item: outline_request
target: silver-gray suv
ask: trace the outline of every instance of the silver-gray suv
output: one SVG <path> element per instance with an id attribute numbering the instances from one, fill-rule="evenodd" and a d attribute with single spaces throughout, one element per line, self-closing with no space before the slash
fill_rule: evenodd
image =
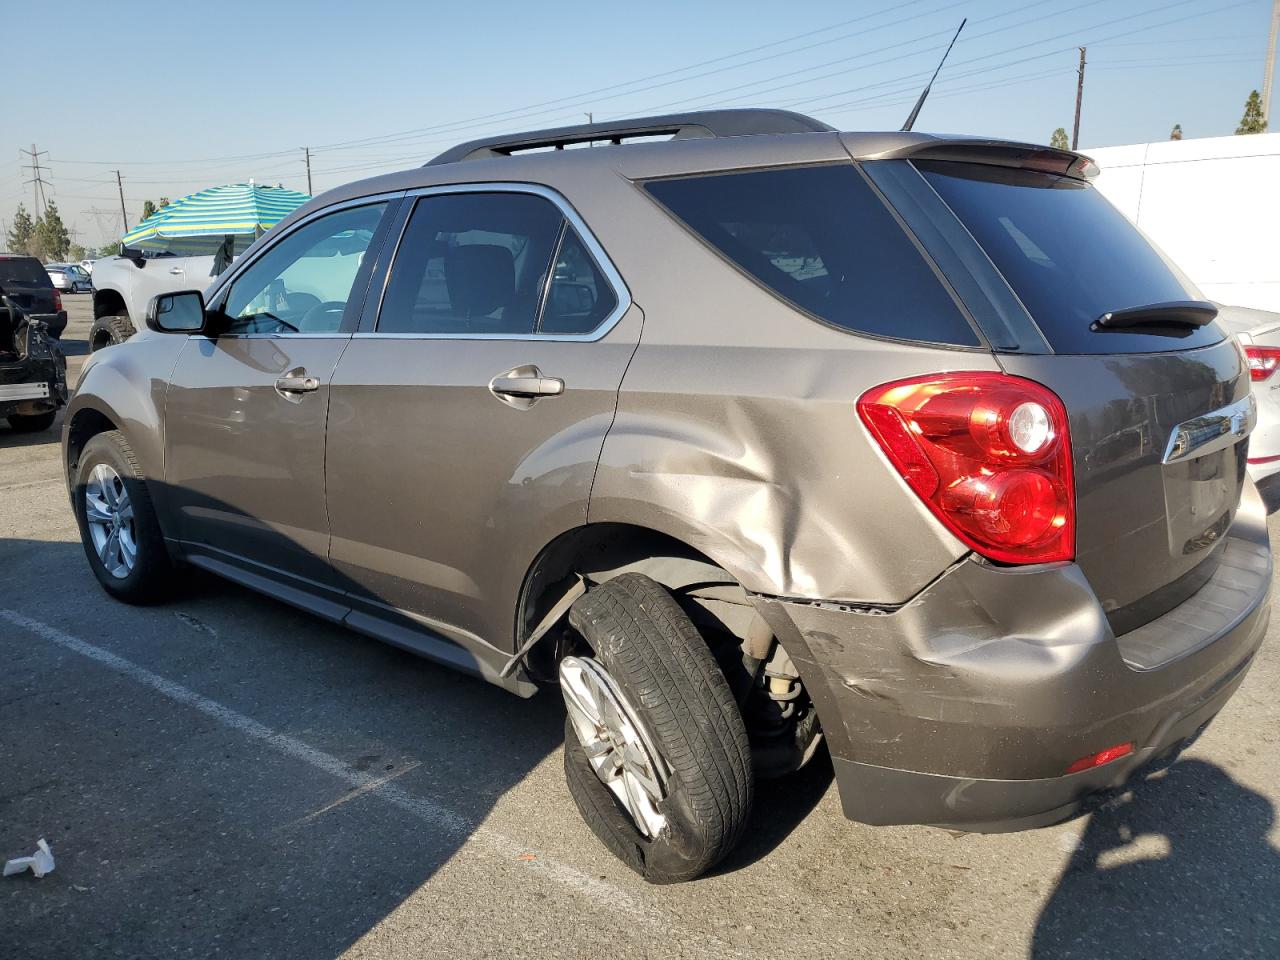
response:
<path id="1" fill-rule="evenodd" d="M 692 879 L 726 855 L 746 827 L 755 778 L 786 776 L 827 747 L 849 818 L 995 831 L 1055 822 L 1197 734 L 1240 685 L 1268 625 L 1271 564 L 1263 506 L 1244 469 L 1255 411 L 1245 357 L 1192 285 L 1088 184 L 1093 164 L 1076 153 L 1025 144 L 909 133 L 841 133 L 807 117 L 775 111 L 723 111 L 554 130 L 462 144 L 421 168 L 351 184 L 314 199 L 259 241 L 207 291 L 157 295 L 131 347 L 90 357 L 64 426 L 66 472 L 89 563 L 106 590 L 130 603 L 164 598 L 183 568 L 198 567 L 525 695 L 555 684 L 567 705 L 565 768 L 570 793 L 589 825 L 618 857 L 654 882 Z"/>

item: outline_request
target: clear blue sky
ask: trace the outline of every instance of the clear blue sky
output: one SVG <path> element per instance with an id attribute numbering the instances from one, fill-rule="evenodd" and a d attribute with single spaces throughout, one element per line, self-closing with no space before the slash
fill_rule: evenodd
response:
<path id="1" fill-rule="evenodd" d="M 20 150 L 38 144 L 59 209 L 85 245 L 97 245 L 117 223 L 90 209 L 119 210 L 113 171 L 121 169 L 130 224 L 137 221 L 144 198 L 178 197 L 205 186 L 251 178 L 305 190 L 301 145 L 312 146 L 315 190 L 424 161 L 453 142 L 489 133 L 600 119 L 713 106 L 787 106 L 847 129 L 897 129 L 962 16 L 970 19 L 916 129 L 993 135 L 1045 142 L 1055 127 L 1071 128 L 1078 44 L 1089 46 L 1081 148 L 1164 139 L 1175 122 L 1191 137 L 1233 134 L 1249 90 L 1261 87 L 1271 0 L 860 0 L 791 2 L 656 0 L 626 4 L 565 0 L 553 5 L 496 0 L 450 5 L 388 0 L 335 3 L 289 0 L 165 3 L 0 0 L 0 23 L 7 38 L 0 124 L 0 223 L 8 223 L 18 202 L 33 203 Z"/>

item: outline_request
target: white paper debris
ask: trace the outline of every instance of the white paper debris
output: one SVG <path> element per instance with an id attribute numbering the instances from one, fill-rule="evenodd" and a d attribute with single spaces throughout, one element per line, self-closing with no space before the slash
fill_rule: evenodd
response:
<path id="1" fill-rule="evenodd" d="M 36 878 L 41 878 L 54 870 L 54 860 L 51 849 L 44 838 L 39 838 L 37 846 L 37 850 L 30 856 L 11 859 L 4 865 L 3 876 L 8 876 L 20 874 L 29 868 Z"/>

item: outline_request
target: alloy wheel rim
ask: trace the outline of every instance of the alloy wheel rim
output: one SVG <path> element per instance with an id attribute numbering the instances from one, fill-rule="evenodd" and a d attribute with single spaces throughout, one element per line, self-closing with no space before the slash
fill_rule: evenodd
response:
<path id="1" fill-rule="evenodd" d="M 592 658 L 570 656 L 561 661 L 559 679 L 571 724 L 598 779 L 607 787 L 631 818 L 639 831 L 648 839 L 655 838 L 666 824 L 666 816 L 659 807 L 669 794 L 666 769 L 633 708 L 601 664 Z"/>
<path id="2" fill-rule="evenodd" d="M 85 485 L 85 511 L 91 542 L 105 569 L 115 578 L 124 579 L 132 572 L 137 560 L 137 544 L 135 531 L 133 506 L 122 478 L 109 464 L 99 463 L 93 469 Z"/>

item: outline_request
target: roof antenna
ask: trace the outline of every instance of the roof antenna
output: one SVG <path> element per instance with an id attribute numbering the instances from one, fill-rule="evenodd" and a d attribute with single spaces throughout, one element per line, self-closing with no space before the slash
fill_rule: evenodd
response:
<path id="1" fill-rule="evenodd" d="M 924 103 L 930 92 L 932 84 L 936 78 L 963 28 L 968 21 L 965 17 L 960 25 L 947 48 L 932 77 L 920 95 L 906 121 L 900 131 L 907 132 L 911 131 Z"/>

